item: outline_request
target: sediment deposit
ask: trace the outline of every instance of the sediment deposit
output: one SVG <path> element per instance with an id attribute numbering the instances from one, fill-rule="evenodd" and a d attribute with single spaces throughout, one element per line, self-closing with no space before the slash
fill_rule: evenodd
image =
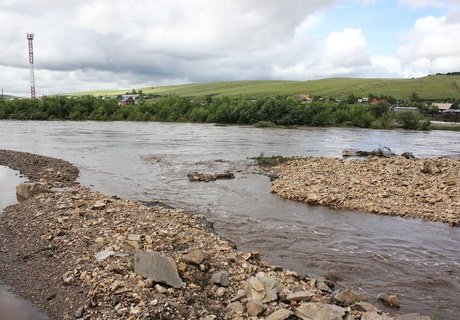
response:
<path id="1" fill-rule="evenodd" d="M 407 159 L 403 157 L 392 157 L 388 158 L 370 157 L 363 160 L 346 160 L 335 158 L 324 158 L 308 157 L 294 159 L 283 164 L 276 168 L 279 178 L 273 182 L 271 191 L 284 198 L 304 202 L 314 205 L 321 205 L 343 209 L 350 209 L 380 214 L 407 217 L 418 217 L 426 220 L 446 222 L 451 225 L 460 225 L 460 161 L 448 158 L 428 159 Z"/>

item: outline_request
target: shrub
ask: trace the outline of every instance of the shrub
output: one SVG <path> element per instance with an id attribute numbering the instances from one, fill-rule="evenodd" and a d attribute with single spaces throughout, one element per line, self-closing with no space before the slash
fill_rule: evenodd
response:
<path id="1" fill-rule="evenodd" d="M 404 129 L 412 129 L 414 130 L 419 128 L 419 123 L 422 119 L 421 115 L 415 112 L 409 112 L 404 112 L 398 113 L 397 118 L 397 120 Z"/>

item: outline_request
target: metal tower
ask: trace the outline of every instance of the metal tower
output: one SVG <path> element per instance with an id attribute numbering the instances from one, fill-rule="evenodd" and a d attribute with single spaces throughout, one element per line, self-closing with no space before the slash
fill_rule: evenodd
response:
<path id="1" fill-rule="evenodd" d="M 35 83 L 34 74 L 34 65 L 33 48 L 33 44 L 34 34 L 32 33 L 27 33 L 28 44 L 29 56 L 30 77 L 30 85 L 31 99 L 35 99 L 36 97 Z"/>

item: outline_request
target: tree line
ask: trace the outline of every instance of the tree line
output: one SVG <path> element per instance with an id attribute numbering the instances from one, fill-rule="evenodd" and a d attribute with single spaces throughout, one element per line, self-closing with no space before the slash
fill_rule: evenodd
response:
<path id="1" fill-rule="evenodd" d="M 138 105 L 119 106 L 117 99 L 88 96 L 75 97 L 59 96 L 52 96 L 34 100 L 24 99 L 18 99 L 6 101 L 0 101 L 0 119 L 35 120 L 56 120 L 137 121 L 195 122 L 202 123 L 239 124 L 255 124 L 259 126 L 277 125 L 282 126 L 348 126 L 366 128 L 379 128 L 388 129 L 399 127 L 410 129 L 428 129 L 430 124 L 422 115 L 411 112 L 392 113 L 388 103 L 373 105 L 349 103 L 345 100 L 341 102 L 329 101 L 314 101 L 306 104 L 296 97 L 290 96 L 281 96 L 253 99 L 226 97 L 215 97 L 209 96 L 202 99 L 193 99 L 176 96 L 169 96 L 146 100 Z"/>

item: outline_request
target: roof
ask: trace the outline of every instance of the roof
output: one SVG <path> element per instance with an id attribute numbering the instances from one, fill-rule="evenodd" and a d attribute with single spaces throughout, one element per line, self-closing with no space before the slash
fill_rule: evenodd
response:
<path id="1" fill-rule="evenodd" d="M 434 106 L 438 108 L 438 110 L 448 110 L 452 107 L 452 103 L 433 103 L 432 106 Z"/>
<path id="2" fill-rule="evenodd" d="M 133 100 L 133 98 L 129 96 L 123 96 L 121 100 L 119 101 L 124 102 L 126 102 L 130 100 Z"/>
<path id="3" fill-rule="evenodd" d="M 371 104 L 386 103 L 384 104 L 388 103 L 385 99 L 381 99 L 375 98 L 369 103 Z"/>

